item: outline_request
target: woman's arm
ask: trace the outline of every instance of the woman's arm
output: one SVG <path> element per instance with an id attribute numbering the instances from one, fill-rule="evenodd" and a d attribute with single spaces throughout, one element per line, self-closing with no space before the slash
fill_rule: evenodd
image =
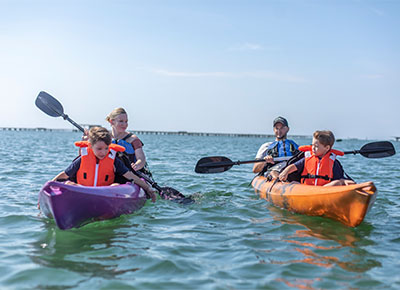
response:
<path id="1" fill-rule="evenodd" d="M 136 171 L 140 170 L 141 169 L 145 166 L 146 162 L 146 158 L 144 152 L 142 148 L 138 148 L 140 149 L 135 149 L 136 162 L 131 164 L 132 168 Z"/>
<path id="2" fill-rule="evenodd" d="M 127 141 L 128 142 L 130 142 L 133 147 L 135 151 L 136 162 L 131 164 L 131 167 L 136 171 L 140 170 L 141 169 L 145 166 L 146 162 L 146 159 L 145 154 L 142 147 L 143 147 L 143 143 L 141 141 L 136 135 L 132 135 Z"/>

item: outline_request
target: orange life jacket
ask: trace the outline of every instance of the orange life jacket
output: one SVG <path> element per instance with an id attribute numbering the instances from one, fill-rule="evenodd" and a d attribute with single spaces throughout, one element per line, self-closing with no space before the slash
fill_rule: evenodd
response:
<path id="1" fill-rule="evenodd" d="M 97 159 L 89 142 L 87 141 L 79 141 L 74 143 L 76 146 L 81 148 L 81 162 L 80 167 L 77 173 L 77 183 L 82 185 L 89 186 L 104 186 L 111 185 L 114 181 L 115 177 L 114 168 L 114 163 L 117 152 L 122 152 L 126 149 L 123 146 L 112 144 L 109 145 L 109 151 L 106 157 L 100 160 Z"/>
<path id="2" fill-rule="evenodd" d="M 325 154 L 321 159 L 313 154 L 311 145 L 306 146 L 300 146 L 298 150 L 305 152 L 305 160 L 303 172 L 301 174 L 301 181 L 303 184 L 310 185 L 321 186 L 326 184 L 333 180 L 333 166 L 337 155 L 342 156 L 345 154 L 341 151 L 332 149 Z"/>

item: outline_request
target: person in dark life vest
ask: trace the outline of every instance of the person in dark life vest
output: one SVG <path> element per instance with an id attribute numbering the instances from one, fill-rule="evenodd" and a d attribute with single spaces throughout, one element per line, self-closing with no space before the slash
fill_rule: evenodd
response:
<path id="1" fill-rule="evenodd" d="M 53 180 L 63 180 L 67 179 L 78 184 L 88 186 L 104 186 L 113 185 L 116 174 L 124 176 L 126 179 L 131 180 L 144 189 L 154 203 L 156 199 L 154 191 L 149 185 L 134 174 L 116 157 L 117 152 L 125 151 L 124 147 L 115 144 L 111 144 L 111 136 L 107 129 L 102 127 L 93 127 L 89 130 L 88 137 L 88 141 L 81 141 L 74 143 L 80 148 L 81 155 L 64 171 L 58 174 Z"/>
<path id="2" fill-rule="evenodd" d="M 137 136 L 130 133 L 126 131 L 128 126 L 128 116 L 126 111 L 122 108 L 115 108 L 105 119 L 111 124 L 111 130 L 112 142 L 122 146 L 127 150 L 123 153 L 127 155 L 131 163 L 130 166 L 133 170 L 137 171 L 145 169 L 146 164 L 146 158 L 143 149 L 143 144 Z"/>
<path id="3" fill-rule="evenodd" d="M 279 175 L 279 179 L 282 181 L 286 181 L 289 174 L 297 171 L 301 172 L 301 184 L 320 186 L 328 186 L 347 185 L 355 182 L 344 178 L 344 171 L 336 156 L 344 156 L 343 152 L 333 149 L 332 148 L 335 138 L 332 132 L 327 130 L 325 131 L 315 131 L 313 135 L 312 146 L 301 146 L 299 149 L 304 152 L 304 158 L 288 166 Z"/>
<path id="4" fill-rule="evenodd" d="M 264 159 L 266 162 L 259 162 L 254 164 L 253 169 L 253 173 L 258 173 L 262 172 L 268 163 L 273 164 L 275 163 L 273 159 L 277 157 L 290 157 L 295 155 L 299 152 L 298 149 L 298 145 L 292 140 L 287 138 L 287 134 L 289 131 L 288 121 L 283 117 L 279 116 L 273 120 L 273 129 L 275 136 L 275 141 L 262 144 L 259 149 L 256 155 L 256 159 Z M 270 174 L 274 179 L 279 175 L 279 171 L 272 170 Z"/>

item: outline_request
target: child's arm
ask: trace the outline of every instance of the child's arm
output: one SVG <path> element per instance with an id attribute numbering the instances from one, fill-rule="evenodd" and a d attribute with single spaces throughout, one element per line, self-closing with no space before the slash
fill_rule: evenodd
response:
<path id="1" fill-rule="evenodd" d="M 130 171 L 129 171 L 122 175 L 127 179 L 129 180 L 133 180 L 135 184 L 139 185 L 141 187 L 148 193 L 152 200 L 152 202 L 154 202 L 156 201 L 156 197 L 154 192 L 152 188 L 145 182 L 142 180 L 137 176 Z"/>
<path id="2" fill-rule="evenodd" d="M 290 165 L 283 170 L 279 175 L 279 179 L 284 182 L 288 180 L 287 179 L 288 175 L 298 170 L 297 169 L 297 168 L 295 164 L 292 164 Z"/>
<path id="3" fill-rule="evenodd" d="M 67 168 L 52 179 L 53 181 L 62 180 L 67 180 L 66 184 L 67 183 L 71 183 L 75 184 L 75 182 L 69 181 L 69 178 L 72 177 L 76 176 L 76 174 L 80 167 L 81 158 L 79 157 L 70 164 Z"/>
<path id="4" fill-rule="evenodd" d="M 69 177 L 64 171 L 62 172 L 61 172 L 52 179 L 52 181 L 56 181 L 60 179 L 63 180 L 65 180 L 69 178 Z"/>

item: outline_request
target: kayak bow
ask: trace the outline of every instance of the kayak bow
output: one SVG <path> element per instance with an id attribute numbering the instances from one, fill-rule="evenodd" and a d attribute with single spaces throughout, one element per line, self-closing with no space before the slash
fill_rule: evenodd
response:
<path id="1" fill-rule="evenodd" d="M 70 185 L 60 182 L 48 181 L 39 192 L 39 203 L 41 211 L 48 217 L 54 219 L 58 227 L 63 230 L 81 226 L 94 221 L 110 219 L 117 217 L 123 214 L 129 214 L 143 207 L 146 201 L 145 191 L 135 184 L 126 184 L 114 186 L 106 186 L 94 187 L 74 185 Z"/>
<path id="2" fill-rule="evenodd" d="M 377 194 L 375 185 L 371 182 L 342 186 L 313 186 L 294 183 L 287 183 L 268 181 L 266 177 L 262 176 L 256 176 L 252 182 L 255 192 L 259 194 L 261 198 L 265 199 L 274 205 L 288 210 L 297 213 L 313 216 L 317 216 L 326 217 L 340 222 L 351 227 L 356 227 L 361 223 L 374 202 Z"/>

